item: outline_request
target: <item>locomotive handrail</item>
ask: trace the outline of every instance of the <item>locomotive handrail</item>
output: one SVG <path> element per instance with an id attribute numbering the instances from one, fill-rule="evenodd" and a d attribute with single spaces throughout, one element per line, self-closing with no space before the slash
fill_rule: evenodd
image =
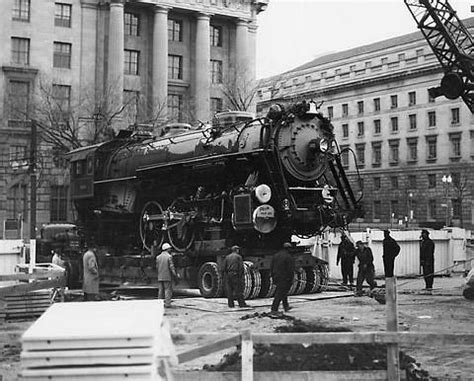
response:
<path id="1" fill-rule="evenodd" d="M 262 148 L 257 149 L 247 152 L 241 152 L 229 153 L 214 155 L 205 156 L 197 158 L 185 159 L 177 161 L 159 164 L 155 164 L 147 166 L 137 168 L 135 172 L 142 172 L 157 169 L 175 166 L 181 165 L 192 164 L 204 161 L 217 160 L 224 158 L 253 155 L 253 154 L 268 151 L 268 149 Z"/>

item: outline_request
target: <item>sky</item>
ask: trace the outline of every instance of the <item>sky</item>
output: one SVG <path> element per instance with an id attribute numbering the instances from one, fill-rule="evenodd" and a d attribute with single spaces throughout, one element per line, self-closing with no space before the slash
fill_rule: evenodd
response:
<path id="1" fill-rule="evenodd" d="M 257 50 L 257 78 L 263 78 L 284 72 L 307 62 L 319 56 L 368 44 L 417 31 L 417 24 L 403 0 L 269 0 L 269 4 L 266 10 L 258 15 Z M 474 0 L 448 0 L 453 9 L 457 12 L 459 18 L 463 19 L 474 16 L 471 10 Z"/>

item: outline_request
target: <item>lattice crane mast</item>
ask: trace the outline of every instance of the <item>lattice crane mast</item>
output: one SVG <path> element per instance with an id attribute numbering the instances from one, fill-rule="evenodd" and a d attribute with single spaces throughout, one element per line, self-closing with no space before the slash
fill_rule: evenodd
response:
<path id="1" fill-rule="evenodd" d="M 449 99 L 454 99 L 461 97 L 472 113 L 474 113 L 474 42 L 473 37 L 458 17 L 455 10 L 451 7 L 447 0 L 404 0 L 418 26 L 444 70 L 445 74 L 442 79 L 439 87 L 429 88 L 429 94 L 433 97 L 444 96 Z"/>

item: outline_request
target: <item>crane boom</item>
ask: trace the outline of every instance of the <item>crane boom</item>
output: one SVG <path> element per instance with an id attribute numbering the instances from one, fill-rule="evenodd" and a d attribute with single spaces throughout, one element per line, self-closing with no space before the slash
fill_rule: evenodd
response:
<path id="1" fill-rule="evenodd" d="M 418 26 L 444 70 L 445 74 L 439 87 L 429 89 L 430 96 L 435 97 L 443 95 L 449 99 L 454 99 L 461 97 L 472 113 L 474 113 L 474 42 L 473 37 L 458 17 L 455 10 L 451 7 L 447 0 L 404 0 Z"/>

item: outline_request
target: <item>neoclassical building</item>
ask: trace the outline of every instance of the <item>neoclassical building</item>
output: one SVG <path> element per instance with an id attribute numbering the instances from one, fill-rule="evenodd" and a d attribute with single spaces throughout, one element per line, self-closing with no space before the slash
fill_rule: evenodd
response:
<path id="1" fill-rule="evenodd" d="M 389 227 L 417 225 L 440 227 L 447 224 L 473 229 L 474 225 L 474 117 L 461 99 L 431 98 L 428 93 L 429 88 L 438 86 L 443 73 L 441 67 L 421 33 L 418 32 L 320 57 L 297 68 L 262 81 L 258 92 L 257 109 L 262 114 L 273 102 L 286 103 L 296 99 L 312 99 L 323 103 L 320 110 L 331 119 L 340 148 L 345 151 L 341 158 L 356 189 L 363 188 L 365 217 L 359 221 L 361 228 L 368 226 Z M 463 21 L 470 30 L 474 32 L 474 17 Z M 359 172 L 361 181 L 357 181 Z"/>
<path id="2" fill-rule="evenodd" d="M 29 182 L 28 167 L 31 130 L 29 122 L 33 95 L 44 94 L 42 101 L 49 99 L 46 91 L 56 103 L 70 107 L 86 101 L 98 105 L 105 99 L 109 112 L 117 112 L 114 128 L 119 129 L 131 123 L 152 123 L 157 120 L 188 122 L 209 120 L 215 112 L 228 106 L 222 90 L 228 78 L 242 71 L 250 82 L 255 76 L 256 22 L 258 13 L 266 8 L 268 0 L 3 0 L 0 4 L 0 43 L 2 47 L 0 81 L 0 206 L 1 237 L 5 220 L 23 219 L 27 227 L 29 220 Z M 67 198 L 67 182 L 62 169 L 55 167 L 48 149 L 39 142 L 37 216 L 38 226 L 45 222 L 70 220 Z M 90 112 L 77 116 L 78 123 L 95 123 L 95 119 Z"/>

